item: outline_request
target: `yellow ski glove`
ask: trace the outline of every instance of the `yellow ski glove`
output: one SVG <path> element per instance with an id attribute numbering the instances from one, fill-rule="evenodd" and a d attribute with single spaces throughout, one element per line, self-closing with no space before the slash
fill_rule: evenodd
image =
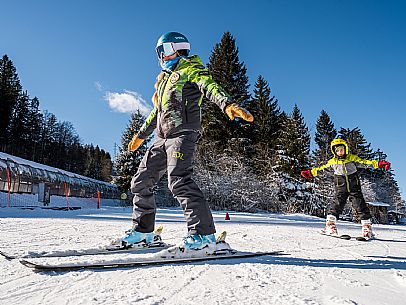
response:
<path id="1" fill-rule="evenodd" d="M 144 141 L 144 139 L 139 138 L 136 134 L 130 142 L 129 142 L 128 146 L 128 150 L 133 152 L 137 150 L 142 144 Z"/>
<path id="2" fill-rule="evenodd" d="M 230 119 L 233 120 L 237 117 L 241 118 L 246 121 L 251 122 L 253 122 L 254 119 L 252 115 L 246 110 L 238 105 L 234 103 L 229 105 L 225 108 L 225 112 Z"/>

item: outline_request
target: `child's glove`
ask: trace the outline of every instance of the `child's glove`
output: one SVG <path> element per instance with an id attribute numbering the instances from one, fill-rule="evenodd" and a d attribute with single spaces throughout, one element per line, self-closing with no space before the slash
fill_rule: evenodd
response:
<path id="1" fill-rule="evenodd" d="M 239 117 L 249 122 L 253 122 L 254 119 L 252 115 L 246 110 L 238 105 L 234 103 L 229 105 L 225 108 L 225 112 L 230 119 L 230 120 L 234 120 L 235 117 Z"/>
<path id="2" fill-rule="evenodd" d="M 391 163 L 387 161 L 383 160 L 382 160 L 378 162 L 378 167 L 380 168 L 384 168 L 385 170 L 389 170 L 391 166 Z"/>
<path id="3" fill-rule="evenodd" d="M 311 172 L 311 170 L 304 170 L 306 171 L 301 171 L 301 176 L 305 178 L 306 179 L 311 179 L 313 176 Z"/>
<path id="4" fill-rule="evenodd" d="M 130 142 L 129 142 L 128 146 L 128 150 L 133 152 L 137 150 L 142 144 L 144 141 L 144 139 L 139 138 L 136 134 Z"/>

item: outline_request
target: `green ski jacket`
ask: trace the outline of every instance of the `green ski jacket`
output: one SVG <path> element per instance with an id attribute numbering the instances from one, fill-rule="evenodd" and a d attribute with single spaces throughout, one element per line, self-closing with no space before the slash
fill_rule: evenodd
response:
<path id="1" fill-rule="evenodd" d="M 156 127 L 157 135 L 162 138 L 168 138 L 182 131 L 193 130 L 201 130 L 201 109 L 203 97 L 218 105 L 223 112 L 227 106 L 232 103 L 230 96 L 214 81 L 198 56 L 194 55 L 189 57 L 182 57 L 175 68 L 171 73 L 164 71 L 159 74 L 155 85 L 156 91 L 153 98 L 154 103 L 154 107 L 138 133 L 139 138 L 146 139 Z"/>

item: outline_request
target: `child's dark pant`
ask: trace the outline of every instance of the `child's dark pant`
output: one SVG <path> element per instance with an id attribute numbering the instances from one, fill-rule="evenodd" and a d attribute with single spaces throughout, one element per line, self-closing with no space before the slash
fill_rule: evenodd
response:
<path id="1" fill-rule="evenodd" d="M 370 219 L 371 217 L 370 211 L 366 203 L 361 190 L 361 186 L 359 177 L 357 173 L 346 176 L 335 176 L 335 186 L 336 190 L 335 200 L 334 204 L 330 208 L 328 214 L 331 214 L 337 217 L 341 214 L 348 199 L 349 199 L 353 207 L 362 220 Z"/>

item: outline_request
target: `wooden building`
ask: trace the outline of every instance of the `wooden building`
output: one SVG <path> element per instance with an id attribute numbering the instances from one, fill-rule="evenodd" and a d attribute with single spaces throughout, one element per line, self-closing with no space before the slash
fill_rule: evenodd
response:
<path id="1" fill-rule="evenodd" d="M 380 202 L 367 202 L 368 205 L 372 216 L 372 219 L 373 223 L 377 223 L 386 224 L 388 223 L 388 210 L 390 207 L 390 205 L 386 203 Z"/>

